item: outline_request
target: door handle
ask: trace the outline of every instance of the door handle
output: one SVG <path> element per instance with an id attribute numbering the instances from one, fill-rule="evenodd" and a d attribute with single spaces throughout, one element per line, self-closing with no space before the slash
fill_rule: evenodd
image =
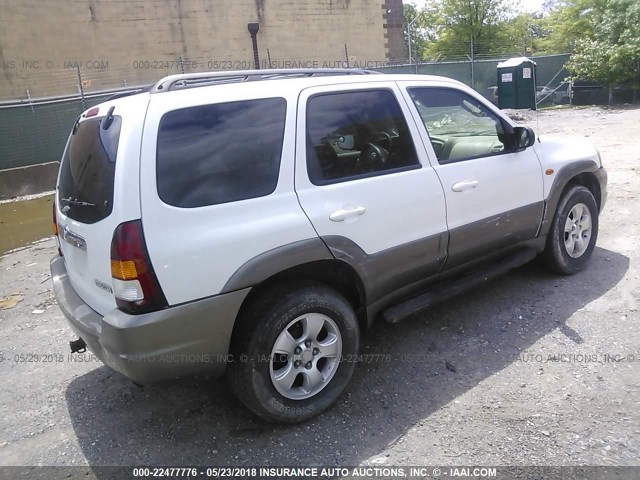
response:
<path id="1" fill-rule="evenodd" d="M 345 220 L 351 217 L 354 217 L 362 215 L 366 212 L 366 208 L 362 206 L 355 207 L 345 207 L 335 211 L 329 216 L 330 220 L 336 222 L 340 222 Z"/>
<path id="2" fill-rule="evenodd" d="M 476 180 L 464 180 L 466 181 L 461 181 L 456 183 L 452 186 L 452 190 L 455 192 L 461 192 L 468 189 L 474 188 L 480 183 Z"/>

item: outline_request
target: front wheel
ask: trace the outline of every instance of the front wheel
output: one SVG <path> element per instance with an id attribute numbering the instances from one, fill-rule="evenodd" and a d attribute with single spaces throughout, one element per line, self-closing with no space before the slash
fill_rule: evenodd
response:
<path id="1" fill-rule="evenodd" d="M 547 240 L 544 255 L 546 264 L 554 271 L 567 275 L 577 273 L 585 267 L 591 256 L 596 243 L 598 232 L 598 207 L 592 194 L 586 187 L 576 186 L 566 192 L 561 199 L 557 208 Z"/>
<path id="2" fill-rule="evenodd" d="M 316 416 L 336 401 L 348 384 L 356 364 L 348 360 L 357 356 L 359 342 L 359 327 L 353 308 L 341 294 L 322 284 L 310 283 L 304 286 L 283 285 L 265 292 L 258 298 L 253 300 L 240 319 L 239 331 L 234 336 L 233 352 L 235 360 L 231 366 L 229 373 L 232 388 L 237 398 L 256 414 L 266 420 L 277 423 L 297 423 Z"/>

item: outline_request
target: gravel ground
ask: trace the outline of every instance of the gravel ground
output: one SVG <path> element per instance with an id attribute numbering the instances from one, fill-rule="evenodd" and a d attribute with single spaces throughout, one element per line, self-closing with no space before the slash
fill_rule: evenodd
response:
<path id="1" fill-rule="evenodd" d="M 67 342 L 73 338 L 52 296 L 47 263 L 56 250 L 50 239 L 0 259 L 0 299 L 17 293 L 22 300 L 14 307 L 0 311 L 0 465 L 203 465 L 640 465 L 640 317 L 638 309 L 640 241 L 638 192 L 640 188 L 640 109 L 585 108 L 547 111 L 520 116 L 538 132 L 590 136 L 600 148 L 609 174 L 609 199 L 600 225 L 600 237 L 589 268 L 573 277 L 552 276 L 535 263 L 393 327 L 379 322 L 365 337 L 362 352 L 390 355 L 391 361 L 359 365 L 351 385 L 338 404 L 316 420 L 294 427 L 275 427 L 258 421 L 233 398 L 223 381 L 201 378 L 141 388 L 103 366 L 89 354 L 69 356 Z M 86 478 L 100 474 L 88 469 Z"/>

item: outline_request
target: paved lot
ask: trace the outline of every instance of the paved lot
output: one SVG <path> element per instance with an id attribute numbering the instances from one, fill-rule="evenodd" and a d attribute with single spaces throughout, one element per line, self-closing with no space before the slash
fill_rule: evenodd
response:
<path id="1" fill-rule="evenodd" d="M 364 339 L 363 352 L 390 355 L 391 361 L 359 365 L 347 394 L 326 414 L 303 425 L 283 428 L 267 425 L 256 419 L 230 395 L 224 382 L 203 378 L 140 388 L 100 364 L 89 354 L 71 357 L 67 348 L 72 336 L 51 296 L 48 263 L 55 250 L 52 239 L 0 259 L 0 299 L 16 293 L 24 299 L 12 308 L 0 311 L 0 465 L 130 465 L 135 464 L 320 465 L 472 465 L 574 465 L 579 464 L 640 465 L 640 317 L 639 313 L 640 193 L 640 109 L 605 110 L 593 108 L 545 112 L 526 118 L 536 131 L 590 136 L 599 147 L 610 175 L 609 199 L 601 224 L 600 237 L 589 269 L 573 277 L 554 276 L 534 263 L 394 327 L 379 323 Z"/>

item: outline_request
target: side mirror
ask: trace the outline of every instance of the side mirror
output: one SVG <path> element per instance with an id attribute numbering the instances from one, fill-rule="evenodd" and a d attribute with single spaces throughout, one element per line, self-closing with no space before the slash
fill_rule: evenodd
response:
<path id="1" fill-rule="evenodd" d="M 532 128 L 528 127 L 514 127 L 514 135 L 516 151 L 523 150 L 533 145 L 534 145 L 536 137 L 534 132 Z"/>

